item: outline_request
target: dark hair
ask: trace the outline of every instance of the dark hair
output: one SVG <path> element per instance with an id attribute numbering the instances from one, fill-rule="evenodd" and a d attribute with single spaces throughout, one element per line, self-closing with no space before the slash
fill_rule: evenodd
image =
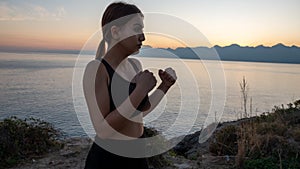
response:
<path id="1" fill-rule="evenodd" d="M 139 13 L 143 16 L 142 12 L 134 5 L 123 2 L 114 2 L 116 3 L 111 3 L 106 9 L 102 17 L 101 23 L 102 29 L 103 38 L 100 43 L 98 49 L 97 48 L 96 58 L 101 58 L 105 53 L 105 42 L 109 42 L 110 38 L 110 26 L 104 26 L 107 25 L 113 21 L 122 17 L 130 15 Z M 133 17 L 129 17 L 121 20 L 123 21 L 121 22 L 116 23 L 120 25 L 117 26 L 124 24 L 129 21 Z"/>

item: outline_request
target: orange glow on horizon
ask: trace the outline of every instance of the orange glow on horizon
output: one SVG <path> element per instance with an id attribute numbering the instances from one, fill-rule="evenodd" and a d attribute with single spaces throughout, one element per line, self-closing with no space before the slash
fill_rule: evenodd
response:
<path id="1" fill-rule="evenodd" d="M 2 37 L 0 40 L 0 46 L 7 46 L 17 48 L 42 49 L 65 50 L 80 50 L 83 48 L 89 37 L 84 35 L 78 36 L 53 36 L 53 35 L 45 37 L 46 36 L 30 35 L 1 35 Z M 187 45 L 180 41 L 174 38 L 160 35 L 148 34 L 146 37 L 146 41 L 142 44 L 147 45 L 156 48 L 170 48 L 175 49 L 179 47 L 187 47 Z M 232 44 L 237 44 L 241 46 L 248 46 L 255 47 L 261 45 L 267 46 L 271 47 L 279 43 L 281 43 L 287 46 L 292 46 L 294 45 L 300 47 L 300 40 L 296 41 L 297 42 L 287 39 L 284 41 L 277 41 L 274 39 L 269 39 L 267 40 L 262 40 L 254 42 L 240 41 L 242 42 L 211 41 L 212 46 L 217 45 L 222 46 L 220 47 L 228 46 Z M 86 47 L 86 50 L 96 50 L 99 42 L 94 39 L 90 46 Z M 195 45 L 189 47 L 196 47 L 201 45 Z"/>
<path id="2" fill-rule="evenodd" d="M 11 34 L 11 36 L 1 39 L 0 40 L 0 46 L 8 46 L 18 48 L 27 48 L 34 49 L 32 48 L 41 49 L 48 49 L 69 50 L 78 50 L 82 48 L 86 39 L 83 37 L 73 37 L 75 38 L 59 36 L 61 37 L 57 37 L 53 36 L 46 37 L 36 36 L 18 35 L 12 36 Z"/>
<path id="3" fill-rule="evenodd" d="M 160 35 L 151 34 L 147 34 L 146 37 L 146 42 L 145 40 L 144 45 L 148 45 L 155 48 L 172 48 L 174 49 L 178 47 L 185 47 L 187 46 L 178 40 L 174 38 L 164 36 Z"/>

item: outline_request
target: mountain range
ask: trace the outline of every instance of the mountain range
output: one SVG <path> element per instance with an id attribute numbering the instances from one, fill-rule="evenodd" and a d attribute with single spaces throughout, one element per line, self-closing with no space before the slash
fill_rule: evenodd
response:
<path id="1" fill-rule="evenodd" d="M 239 45 L 235 44 L 228 46 L 222 47 L 217 45 L 212 47 L 180 47 L 175 49 L 167 48 L 153 48 L 150 46 L 143 46 L 141 51 L 139 54 L 140 57 L 157 57 L 172 58 L 193 59 L 212 60 L 235 61 L 263 62 L 282 63 L 287 63 L 300 64 L 300 47 L 294 46 L 286 46 L 280 43 L 271 47 L 267 47 L 262 45 L 254 47 L 248 47 L 250 46 L 243 47 Z M 52 53 L 75 54 L 82 54 L 95 55 L 95 51 L 66 50 L 32 49 L 21 49 L 16 48 L 0 47 L 0 52 L 31 52 Z"/>
<path id="2" fill-rule="evenodd" d="M 300 64 L 300 48 L 296 46 L 289 47 L 282 44 L 278 44 L 274 46 L 270 47 L 266 47 L 262 45 L 254 47 L 242 47 L 236 44 L 231 44 L 233 45 L 222 47 L 218 46 L 210 47 L 212 48 L 206 47 L 200 47 L 188 48 L 190 47 L 182 48 L 182 47 L 174 49 L 168 48 L 167 49 L 161 48 L 152 48 L 149 46 L 144 47 L 144 49 L 141 53 L 142 56 L 149 57 L 149 56 L 154 57 L 167 57 L 169 58 L 176 57 L 188 59 L 195 59 L 212 60 L 235 61 L 263 62 L 284 63 L 289 63 Z"/>

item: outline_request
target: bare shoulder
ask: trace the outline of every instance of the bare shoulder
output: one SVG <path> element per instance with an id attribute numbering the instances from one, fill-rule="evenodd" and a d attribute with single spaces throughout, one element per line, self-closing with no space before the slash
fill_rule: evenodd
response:
<path id="1" fill-rule="evenodd" d="M 98 69 L 99 66 L 101 62 L 97 60 L 92 60 L 86 65 L 85 69 L 87 70 L 94 69 Z"/>
<path id="2" fill-rule="evenodd" d="M 127 58 L 130 59 L 132 62 L 133 60 L 133 62 L 138 68 L 138 69 L 142 71 L 142 65 L 140 61 L 138 59 L 130 57 L 131 58 Z"/>
<path id="3" fill-rule="evenodd" d="M 101 61 L 97 60 L 94 60 L 90 61 L 87 65 L 85 69 L 84 77 L 89 79 L 89 80 L 90 81 L 92 82 L 96 80 L 96 81 L 101 80 L 101 81 L 103 80 L 107 81 L 108 74 L 105 68 L 105 67 Z M 92 77 L 92 80 L 90 80 L 91 79 Z"/>

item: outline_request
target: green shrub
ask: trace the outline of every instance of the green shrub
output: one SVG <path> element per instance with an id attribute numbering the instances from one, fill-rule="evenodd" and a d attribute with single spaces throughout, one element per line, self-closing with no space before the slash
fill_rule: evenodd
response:
<path id="1" fill-rule="evenodd" d="M 228 126 L 227 126 L 218 131 L 214 134 L 214 137 L 210 143 L 209 147 L 209 151 L 214 154 L 217 155 L 236 155 L 237 151 L 237 127 L 232 125 Z"/>
<path id="2" fill-rule="evenodd" d="M 166 167 L 164 166 L 169 166 L 170 164 L 168 160 L 162 155 L 164 154 L 158 154 L 160 155 L 153 156 L 148 158 L 148 161 L 149 165 L 155 167 L 153 168 L 161 169 Z M 144 127 L 144 137 L 150 137 L 157 136 L 159 133 L 156 129 L 152 128 Z M 164 146 L 165 141 L 163 140 L 166 138 L 161 137 L 157 139 L 161 139 L 161 143 L 163 143 L 156 148 L 159 148 L 160 146 Z"/>
<path id="3" fill-rule="evenodd" d="M 284 169 L 299 169 L 300 167 L 300 162 L 299 158 L 291 158 L 287 160 L 285 160 L 283 161 L 283 165 L 282 163 Z"/>
<path id="4" fill-rule="evenodd" d="M 266 134 L 272 134 L 280 136 L 284 136 L 286 134 L 287 128 L 284 124 L 278 122 L 274 122 L 270 123 L 263 122 L 258 124 L 257 125 L 257 129 L 256 127 L 257 134 L 263 135 Z"/>
<path id="5" fill-rule="evenodd" d="M 279 168 L 278 165 L 279 167 L 277 159 L 268 157 L 269 158 L 264 158 L 256 159 L 246 160 L 245 162 L 244 169 L 275 169 Z"/>
<path id="6" fill-rule="evenodd" d="M 15 117 L 5 119 L 0 122 L 0 159 L 1 157 L 0 166 L 3 167 L 9 167 L 17 164 L 20 160 L 29 159 L 32 157 L 39 156 L 54 149 L 61 148 L 61 143 L 57 140 L 62 133 L 54 128 L 50 123 L 37 119 L 31 118 L 23 120 L 19 119 Z"/>
<path id="7" fill-rule="evenodd" d="M 262 122 L 274 122 L 276 119 L 276 115 L 275 117 L 274 113 L 268 113 L 270 112 L 265 113 L 265 112 L 261 114 L 259 118 L 259 121 Z M 278 107 L 275 107 L 274 111 L 278 110 Z"/>
<path id="8" fill-rule="evenodd" d="M 296 128 L 292 130 L 292 135 L 295 141 L 296 141 L 300 142 L 300 128 Z"/>
<path id="9" fill-rule="evenodd" d="M 294 103 L 295 108 L 300 110 L 300 98 L 298 101 L 297 99 Z"/>
<path id="10" fill-rule="evenodd" d="M 245 161 L 245 164 L 244 169 L 280 169 L 280 162 L 277 158 L 273 157 L 266 157 L 268 158 L 250 159 Z M 299 159 L 295 158 L 291 158 L 289 159 L 283 160 L 281 164 L 283 169 L 298 169 L 300 168 L 300 164 Z"/>

